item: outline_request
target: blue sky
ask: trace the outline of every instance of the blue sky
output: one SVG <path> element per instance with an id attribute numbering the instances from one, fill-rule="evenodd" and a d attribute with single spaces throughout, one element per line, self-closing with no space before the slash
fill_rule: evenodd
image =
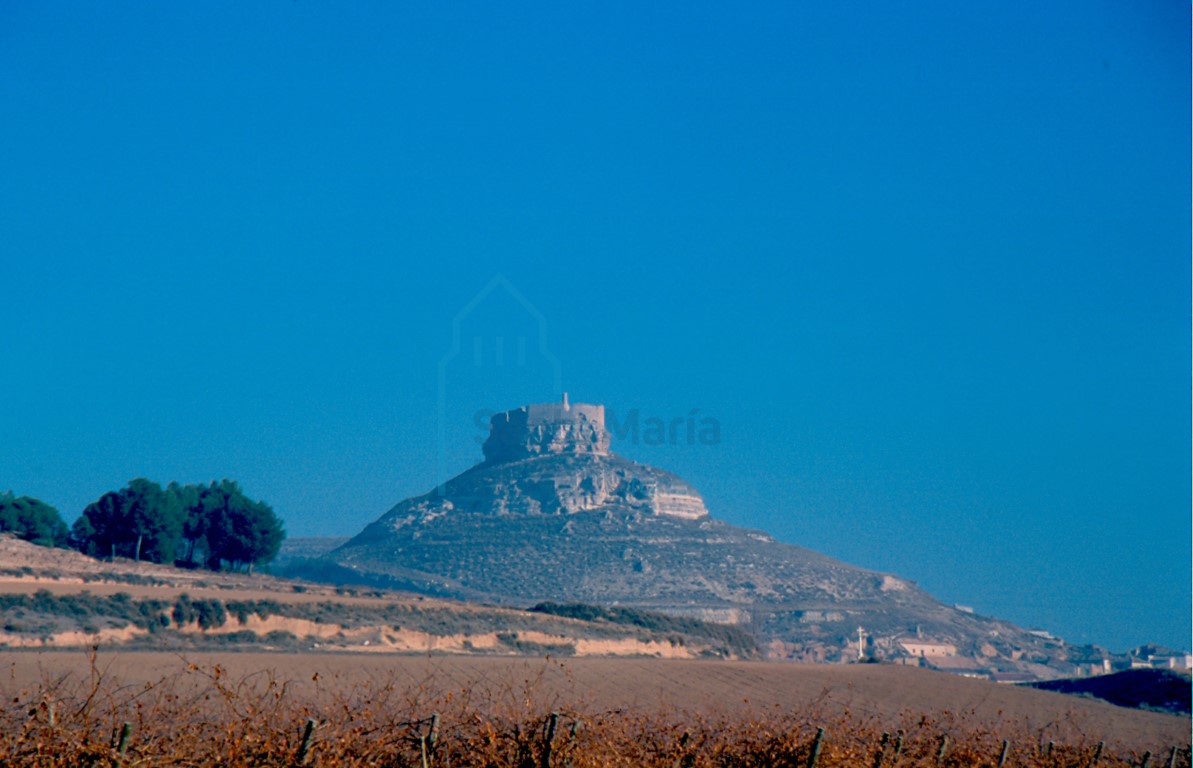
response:
<path id="1" fill-rule="evenodd" d="M 45 499 L 72 521 L 89 501 L 137 476 L 195 482 L 230 476 L 276 507 L 292 535 L 351 535 L 402 498 L 432 488 L 442 462 L 453 473 L 480 457 L 472 414 L 553 395 L 549 361 L 533 343 L 526 368 L 479 366 L 465 353 L 448 367 L 445 409 L 438 408 L 439 363 L 451 347 L 453 319 L 498 274 L 541 316 L 550 355 L 571 398 L 655 418 L 716 418 L 722 433 L 717 445 L 618 443 L 620 453 L 676 471 L 702 490 L 715 517 L 913 580 L 943 598 L 1085 643 L 1190 645 L 1190 99 L 1188 3 L 884 3 L 515 5 L 441 4 L 425 9 L 293 2 L 259 4 L 6 3 L 0 10 L 0 361 L 0 488 Z M 465 338 L 523 335 L 533 317 L 503 290 L 462 324 Z"/>

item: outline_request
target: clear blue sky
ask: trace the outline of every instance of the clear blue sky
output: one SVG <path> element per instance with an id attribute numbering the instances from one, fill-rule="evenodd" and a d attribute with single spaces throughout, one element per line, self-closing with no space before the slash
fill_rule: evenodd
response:
<path id="1" fill-rule="evenodd" d="M 716 517 L 915 581 L 947 601 L 1119 650 L 1145 641 L 1190 646 L 1190 6 L 1185 2 L 656 4 L 436 4 L 431 8 L 299 3 L 3 3 L 0 18 L 0 488 L 45 499 L 72 521 L 89 501 L 137 476 L 193 482 L 228 476 L 276 507 L 292 535 L 348 535 L 438 479 L 438 365 L 452 346 L 452 320 L 499 273 L 542 317 L 550 354 L 571 397 L 647 418 L 712 417 L 722 426 L 718 445 L 619 443 L 620 453 L 676 471 L 699 487 Z M 535 335 L 524 371 L 473 364 L 473 336 L 516 337 L 533 318 L 502 289 L 463 323 L 462 353 L 447 366 L 445 467 L 458 472 L 480 456 L 470 415 L 478 401 L 500 410 L 553 387 Z"/>

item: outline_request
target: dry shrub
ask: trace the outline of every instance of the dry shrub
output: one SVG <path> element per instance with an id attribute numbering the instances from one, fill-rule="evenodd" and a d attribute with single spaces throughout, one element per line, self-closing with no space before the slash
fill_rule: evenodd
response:
<path id="1" fill-rule="evenodd" d="M 663 768 L 804 768 L 809 764 L 818 728 L 825 731 L 817 765 L 823 768 L 893 766 L 995 766 L 1008 741 L 1008 765 L 1035 768 L 1078 766 L 1137 766 L 1144 755 L 1099 745 L 1075 733 L 1069 742 L 1058 739 L 1063 727 L 1029 729 L 1024 723 L 972 726 L 965 713 L 904 714 L 897 722 L 883 722 L 814 704 L 798 712 L 765 711 L 735 716 L 675 711 L 598 711 L 543 695 L 542 672 L 513 679 L 480 679 L 454 685 L 430 676 L 423 680 L 375 679 L 361 684 L 315 677 L 300 685 L 267 671 L 231 679 L 220 666 L 200 666 L 180 659 L 178 672 L 137 687 L 120 683 L 93 656 L 87 677 L 44 678 L 38 686 L 20 690 L 0 679 L 0 764 L 7 766 L 290 766 L 302 759 L 314 766 L 434 766 L 505 768 L 652 766 Z M 316 723 L 307 755 L 301 749 L 307 720 Z M 1176 765 L 1190 766 L 1187 745 L 1177 755 Z M 1152 756 L 1151 766 L 1167 765 L 1168 754 Z"/>

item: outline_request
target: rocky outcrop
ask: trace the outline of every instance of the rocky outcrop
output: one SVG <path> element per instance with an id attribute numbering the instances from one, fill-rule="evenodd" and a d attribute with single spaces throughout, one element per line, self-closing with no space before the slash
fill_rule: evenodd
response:
<path id="1" fill-rule="evenodd" d="M 665 515 L 691 519 L 705 518 L 708 514 L 698 493 L 676 475 L 613 456 L 564 456 L 545 457 L 496 465 L 482 464 L 448 481 L 443 488 L 401 502 L 349 543 L 378 538 L 407 527 L 426 525 L 448 514 L 499 519 L 568 516 L 587 511 L 614 510 L 642 515 Z"/>

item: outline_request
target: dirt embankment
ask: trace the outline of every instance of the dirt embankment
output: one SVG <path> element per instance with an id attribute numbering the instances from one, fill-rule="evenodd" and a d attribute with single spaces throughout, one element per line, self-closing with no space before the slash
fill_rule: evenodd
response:
<path id="1" fill-rule="evenodd" d="M 328 585 L 280 579 L 264 574 L 216 573 L 203 570 L 192 570 L 119 558 L 113 561 L 95 559 L 72 550 L 35 546 L 7 534 L 0 534 L 0 594 L 31 594 L 42 589 L 55 594 L 74 594 L 84 590 L 97 595 L 110 595 L 123 592 L 135 597 L 173 598 L 185 593 L 193 597 L 226 598 L 234 591 L 238 599 L 271 599 L 285 602 L 308 603 L 332 598 L 348 603 L 377 604 L 383 597 L 379 594 L 340 590 Z"/>
<path id="2" fill-rule="evenodd" d="M 477 606 L 379 590 L 356 590 L 273 578 L 267 575 L 223 574 L 187 570 L 128 560 L 100 561 L 76 552 L 35 546 L 0 534 L 0 595 L 37 597 L 41 592 L 59 600 L 81 596 L 93 608 L 97 598 L 113 599 L 123 595 L 134 601 L 159 601 L 169 604 L 179 600 L 281 604 L 283 616 L 277 610 L 223 618 L 215 626 L 175 615 L 168 607 L 152 613 L 169 632 L 186 637 L 190 646 L 233 641 L 266 649 L 416 653 L 629 656 L 692 658 L 710 649 L 700 642 L 678 642 L 632 627 L 594 629 L 589 623 L 502 608 Z M 6 614 L 0 633 L 0 646 L 11 648 L 61 648 L 122 645 L 132 642 L 161 646 L 146 622 L 88 614 L 86 622 L 69 614 L 42 615 L 43 622 L 29 621 L 27 615 L 40 613 L 34 605 Z M 422 616 L 409 627 L 379 619 L 395 607 L 404 608 L 407 616 Z M 427 629 L 432 614 L 449 626 Z M 334 604 L 336 611 L 324 611 L 322 604 Z"/>

